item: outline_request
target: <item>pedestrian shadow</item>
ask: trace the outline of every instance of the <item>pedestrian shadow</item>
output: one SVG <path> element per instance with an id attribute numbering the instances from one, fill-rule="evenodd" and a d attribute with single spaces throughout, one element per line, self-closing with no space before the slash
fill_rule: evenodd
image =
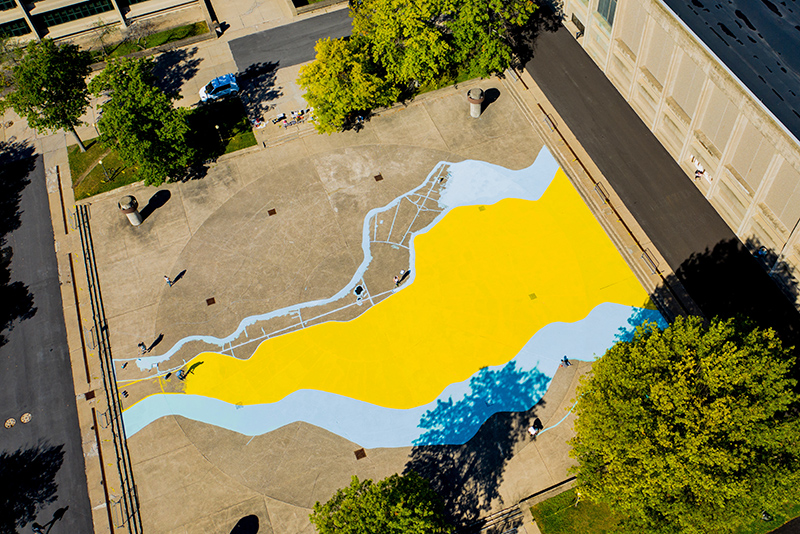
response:
<path id="1" fill-rule="evenodd" d="M 402 275 L 399 280 L 400 283 L 402 283 L 410 276 L 411 272 L 410 270 L 406 270 Z"/>
<path id="2" fill-rule="evenodd" d="M 186 269 L 183 269 L 172 281 L 172 285 L 173 285 L 183 278 L 186 272 L 187 272 Z"/>
<path id="3" fill-rule="evenodd" d="M 429 481 L 433 489 L 444 499 L 448 522 L 461 529 L 473 524 L 501 498 L 499 491 L 507 461 L 513 456 L 515 451 L 529 442 L 527 430 L 546 403 L 541 399 L 550 381 L 548 377 L 536 369 L 525 371 L 516 368 L 516 364 L 513 360 L 499 370 L 483 369 L 470 379 L 470 392 L 461 400 L 437 401 L 437 406 L 422 416 L 419 426 L 428 430 L 414 443 L 426 443 L 413 447 L 403 473 L 414 471 Z M 470 438 L 464 445 L 446 445 Z"/>
<path id="4" fill-rule="evenodd" d="M 49 534 L 56 522 L 60 521 L 63 517 L 67 510 L 68 510 L 69 506 L 67 506 L 58 509 L 55 511 L 51 520 L 43 525 L 41 525 L 35 522 L 33 523 L 32 527 L 34 534 Z"/>
<path id="5" fill-rule="evenodd" d="M 0 453 L 0 500 L 3 504 L 1 528 L 2 532 L 15 532 L 35 520 L 39 512 L 48 505 L 56 501 L 58 487 L 55 478 L 63 463 L 64 456 L 63 445 L 53 446 L 40 442 L 37 446 L 26 449 L 20 449 L 13 453 L 5 452 Z M 55 521 L 60 520 L 66 509 L 58 509 L 48 525 L 52 526 Z"/>
<path id="6" fill-rule="evenodd" d="M 230 534 L 257 534 L 259 530 L 259 518 L 255 515 L 249 515 L 240 519 L 234 527 Z"/>
<path id="7" fill-rule="evenodd" d="M 163 333 L 162 333 L 157 336 L 157 337 L 151 344 L 147 349 L 147 352 L 149 352 L 155 347 L 162 341 L 164 337 Z"/>
<path id="8" fill-rule="evenodd" d="M 163 189 L 158 191 L 149 199 L 147 204 L 140 212 L 143 220 L 145 220 L 157 209 L 163 206 L 171 198 L 171 194 L 169 190 Z"/>

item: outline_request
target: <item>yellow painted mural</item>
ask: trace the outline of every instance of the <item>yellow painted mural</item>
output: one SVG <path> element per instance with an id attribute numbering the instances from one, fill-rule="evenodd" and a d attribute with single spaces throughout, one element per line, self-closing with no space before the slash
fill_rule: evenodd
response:
<path id="1" fill-rule="evenodd" d="M 595 306 L 607 302 L 640 307 L 648 300 L 645 292 L 560 168 L 542 198 L 535 202 L 507 198 L 491 206 L 470 206 L 453 209 L 435 227 L 415 239 L 414 281 L 351 322 L 330 322 L 266 340 L 248 361 L 214 353 L 201 353 L 192 362 L 202 362 L 186 382 L 186 393 L 216 398 L 232 404 L 258 404 L 275 402 L 299 389 L 323 390 L 388 408 L 405 409 L 426 404 L 438 396 L 447 385 L 467 379 L 484 366 L 502 364 L 512 359 L 536 331 L 550 322 L 573 322 L 584 318 Z"/>

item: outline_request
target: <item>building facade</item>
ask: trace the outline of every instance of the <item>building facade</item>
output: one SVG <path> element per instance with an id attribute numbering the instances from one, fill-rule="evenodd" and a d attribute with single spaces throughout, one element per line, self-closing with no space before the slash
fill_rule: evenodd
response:
<path id="1" fill-rule="evenodd" d="M 44 0 L 29 2 L 22 0 L 0 0 L 0 35 L 17 37 L 23 40 L 38 39 L 45 37 L 56 39 L 73 36 L 95 29 L 98 23 L 126 26 L 133 20 L 188 7 L 201 7 L 207 14 L 207 7 L 204 0 Z"/>
<path id="2" fill-rule="evenodd" d="M 741 240 L 756 252 L 763 246 L 770 252 L 764 264 L 785 287 L 790 287 L 800 272 L 800 145 L 797 138 L 662 0 L 564 0 L 565 23 L 582 46 Z"/>

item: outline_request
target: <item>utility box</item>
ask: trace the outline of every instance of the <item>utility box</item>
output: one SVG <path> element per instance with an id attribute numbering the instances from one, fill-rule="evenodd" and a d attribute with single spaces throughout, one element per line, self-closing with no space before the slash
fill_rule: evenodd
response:
<path id="1" fill-rule="evenodd" d="M 479 88 L 473 88 L 468 91 L 467 96 L 468 101 L 470 105 L 470 113 L 471 117 L 476 118 L 480 117 L 482 110 L 482 105 L 484 101 L 484 91 Z"/>
<path id="2" fill-rule="evenodd" d="M 122 197 L 118 203 L 119 208 L 128 218 L 132 226 L 138 226 L 144 221 L 138 210 L 138 203 L 135 197 L 129 195 Z"/>

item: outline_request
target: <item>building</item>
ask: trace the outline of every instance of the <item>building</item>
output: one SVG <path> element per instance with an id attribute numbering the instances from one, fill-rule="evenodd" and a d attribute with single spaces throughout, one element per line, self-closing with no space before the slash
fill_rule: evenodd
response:
<path id="1" fill-rule="evenodd" d="M 0 35 L 19 37 L 23 39 L 40 39 L 44 37 L 56 39 L 74 36 L 95 29 L 99 21 L 101 23 L 126 27 L 134 20 L 162 14 L 179 9 L 190 8 L 201 10 L 198 14 L 200 18 L 206 17 L 207 23 L 211 21 L 206 0 L 44 0 L 27 2 L 23 0 L 0 0 Z"/>
<path id="2" fill-rule="evenodd" d="M 576 39 L 741 240 L 755 251 L 764 246 L 768 252 L 766 267 L 787 286 L 797 279 L 800 268 L 800 75 L 800 13 L 793 11 L 794 2 L 775 4 L 769 1 L 651 0 L 564 0 L 565 23 Z"/>

